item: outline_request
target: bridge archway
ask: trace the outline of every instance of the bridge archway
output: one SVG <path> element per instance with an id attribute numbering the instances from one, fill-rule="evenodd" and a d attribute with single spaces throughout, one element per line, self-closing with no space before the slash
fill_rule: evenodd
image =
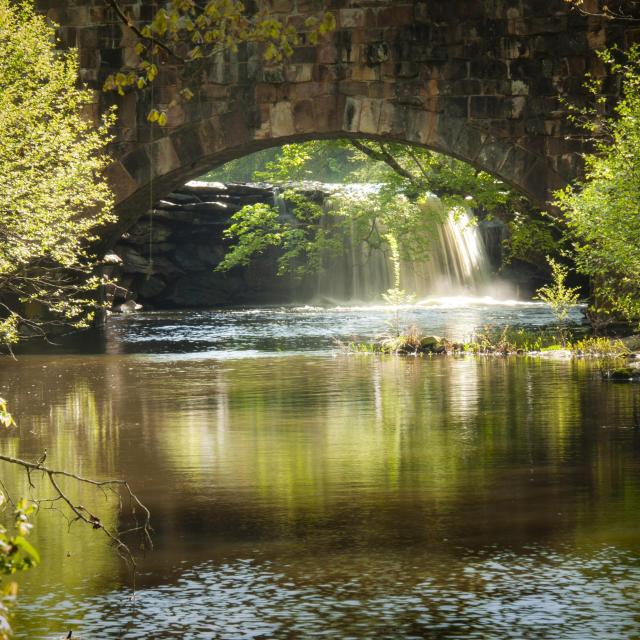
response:
<path id="1" fill-rule="evenodd" d="M 494 174 L 544 207 L 552 192 L 580 174 L 582 144 L 575 136 L 563 102 L 579 104 L 585 101 L 584 75 L 606 76 L 597 50 L 626 40 L 626 28 L 572 11 L 564 0 L 450 0 L 446 3 L 429 0 L 263 0 L 296 25 L 312 12 L 327 6 L 336 14 L 337 30 L 316 46 L 301 46 L 289 61 L 275 68 L 265 66 L 256 47 L 247 46 L 234 56 L 220 56 L 200 73 L 192 102 L 171 105 L 168 128 L 151 130 L 146 120 L 148 97 L 134 92 L 117 99 L 119 117 L 111 176 L 121 220 L 115 235 L 130 223 L 128 217 L 185 181 L 227 161 L 267 147 L 305 139 L 358 136 L 420 145 L 458 158 Z M 39 0 L 41 8 L 60 24 L 62 39 L 79 49 L 83 79 L 96 89 L 96 114 L 115 98 L 100 91 L 106 75 L 135 60 L 135 39 L 103 0 Z M 169 108 L 182 87 L 180 71 L 168 65 L 161 68 L 154 95 L 157 106 Z M 124 4 L 131 16 L 144 18 L 154 6 L 151 0 L 128 0 Z M 618 91 L 616 82 L 606 82 L 604 91 L 615 98 Z"/>
<path id="2" fill-rule="evenodd" d="M 217 129 L 204 123 L 184 128 L 178 133 L 161 138 L 133 151 L 112 167 L 115 186 L 124 184 L 118 174 L 124 177 L 125 192 L 117 188 L 120 197 L 117 206 L 119 222 L 114 232 L 114 238 L 127 228 L 157 200 L 188 181 L 232 160 L 246 156 L 266 148 L 315 139 L 360 138 L 417 145 L 457 158 L 496 176 L 544 208 L 550 189 L 565 185 L 564 177 L 549 169 L 542 157 L 510 141 L 501 140 L 477 130 L 466 128 L 460 123 L 445 122 L 445 126 L 430 128 L 428 115 L 416 113 L 408 119 L 412 126 L 404 131 L 377 133 L 347 130 L 319 131 L 312 127 L 307 131 L 277 137 L 248 139 L 250 132 L 245 130 L 244 143 L 227 146 L 214 133 Z"/>

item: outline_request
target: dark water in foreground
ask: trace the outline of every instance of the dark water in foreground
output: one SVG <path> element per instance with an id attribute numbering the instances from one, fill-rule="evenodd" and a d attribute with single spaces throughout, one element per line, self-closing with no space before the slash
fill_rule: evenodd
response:
<path id="1" fill-rule="evenodd" d="M 15 624 L 18 638 L 61 638 L 71 628 L 76 638 L 466 638 L 640 639 L 640 431 L 635 425 L 640 387 L 604 383 L 591 363 L 527 359 L 471 358 L 388 358 L 343 355 L 330 349 L 333 336 L 372 335 L 385 325 L 382 311 L 308 311 L 219 314 L 161 314 L 111 320 L 104 342 L 80 353 L 22 356 L 17 363 L 5 361 L 0 372 L 0 390 L 20 420 L 20 433 L 2 438 L 3 451 L 32 460 L 46 447 L 49 464 L 97 477 L 127 477 L 153 511 L 156 550 L 142 562 L 137 594 L 132 600 L 128 576 L 112 549 L 94 532 L 74 525 L 70 532 L 58 512 L 41 511 L 33 538 L 43 555 L 43 565 L 24 576 Z M 548 321 L 540 307 L 466 308 L 444 314 L 420 311 L 418 320 L 428 331 L 441 332 L 470 313 L 502 315 L 521 314 L 532 324 Z M 115 523 L 118 510 L 88 489 L 77 500 L 100 509 Z M 26 478 L 17 473 L 2 478 L 18 493 L 28 493 Z"/>

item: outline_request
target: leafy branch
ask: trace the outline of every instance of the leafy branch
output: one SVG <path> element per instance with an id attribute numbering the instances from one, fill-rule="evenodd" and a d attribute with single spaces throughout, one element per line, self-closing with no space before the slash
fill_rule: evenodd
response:
<path id="1" fill-rule="evenodd" d="M 203 4 L 192 0 L 172 0 L 154 13 L 149 23 L 138 25 L 117 0 L 107 0 L 117 17 L 137 38 L 135 50 L 139 60 L 135 66 L 122 69 L 109 75 L 104 82 L 104 91 L 115 91 L 122 96 L 128 88 L 144 90 L 157 79 L 159 71 L 158 65 L 170 61 L 182 70 L 181 79 L 183 85 L 177 98 L 173 99 L 168 106 L 175 106 L 179 99 L 190 101 L 195 94 L 188 86 L 190 78 L 189 68 L 196 71 L 200 68 L 196 63 L 212 59 L 225 52 L 235 53 L 242 43 L 255 43 L 263 45 L 262 58 L 268 64 L 278 64 L 291 56 L 295 48 L 304 42 L 316 44 L 320 38 L 336 28 L 335 16 L 330 12 L 309 16 L 304 22 L 303 31 L 298 31 L 292 24 L 270 14 L 264 7 L 253 13 L 248 11 L 241 0 L 209 0 Z M 163 126 L 168 123 L 166 112 L 153 108 L 146 118 Z"/>

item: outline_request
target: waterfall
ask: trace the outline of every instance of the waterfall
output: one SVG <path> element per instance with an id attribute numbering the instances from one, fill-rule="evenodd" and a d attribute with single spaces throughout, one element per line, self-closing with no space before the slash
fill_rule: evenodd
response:
<path id="1" fill-rule="evenodd" d="M 289 209 L 286 200 L 283 195 L 283 189 L 274 186 L 273 191 L 273 204 L 274 208 L 278 211 L 280 219 L 287 222 L 295 222 L 295 217 Z"/>
<path id="2" fill-rule="evenodd" d="M 445 211 L 442 201 L 431 195 L 423 206 L 432 210 L 433 217 L 442 221 L 430 228 L 431 238 L 426 240 L 429 248 L 423 261 L 403 261 L 400 266 L 401 288 L 419 300 L 431 297 L 469 295 L 480 295 L 488 284 L 491 267 L 481 234 L 470 210 Z M 297 284 L 291 283 L 292 295 L 300 300 L 310 299 L 318 303 L 366 303 L 379 301 L 382 294 L 394 286 L 394 268 L 390 253 L 357 240 L 354 228 L 341 255 L 328 254 L 324 261 L 324 268 L 316 277 Z M 308 182 L 289 185 L 299 192 L 327 205 L 327 198 L 337 192 L 363 196 L 379 190 L 379 184 L 325 184 Z M 273 191 L 273 203 L 282 221 L 296 222 L 281 189 L 276 187 Z"/>
<path id="3" fill-rule="evenodd" d="M 401 274 L 402 287 L 420 298 L 445 295 L 478 294 L 488 284 L 490 272 L 489 262 L 481 235 L 469 211 L 459 212 L 450 211 L 442 224 L 438 226 L 437 235 L 432 244 L 428 258 L 424 262 L 403 263 Z"/>
<path id="4" fill-rule="evenodd" d="M 489 282 L 490 263 L 479 231 L 470 211 L 443 212 L 443 220 L 436 228 L 427 258 L 419 262 L 401 262 L 401 288 L 421 299 L 440 296 L 479 295 Z M 343 255 L 338 258 L 333 256 L 317 279 L 314 299 L 319 302 L 371 302 L 379 300 L 381 294 L 394 286 L 393 265 L 389 256 L 379 249 L 372 249 L 363 243 L 358 244 L 351 238 Z M 428 206 L 442 206 L 438 200 L 430 199 Z"/>

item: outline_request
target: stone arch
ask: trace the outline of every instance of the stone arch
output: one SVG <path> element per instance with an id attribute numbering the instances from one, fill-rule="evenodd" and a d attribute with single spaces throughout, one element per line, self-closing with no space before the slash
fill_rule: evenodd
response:
<path id="1" fill-rule="evenodd" d="M 148 207 L 152 188 L 160 196 L 186 180 L 224 162 L 269 146 L 312 138 L 360 136 L 420 145 L 451 155 L 498 176 L 542 207 L 548 202 L 552 192 L 580 174 L 583 143 L 577 139 L 562 101 L 581 104 L 585 100 L 584 73 L 603 78 L 607 74 L 596 52 L 605 46 L 625 42 L 631 31 L 622 26 L 572 11 L 565 0 L 356 0 L 258 0 L 269 4 L 285 19 L 299 25 L 309 13 L 327 6 L 336 16 L 337 30 L 315 46 L 301 46 L 290 60 L 276 68 L 264 66 L 257 47 L 246 46 L 235 56 L 219 56 L 201 71 L 192 103 L 170 106 L 181 87 L 181 73 L 169 65 L 161 68 L 156 84 L 155 102 L 169 107 L 169 128 L 153 132 L 147 123 L 148 99 L 134 92 L 117 99 L 119 119 L 110 176 L 116 195 L 121 230 L 131 212 Z M 96 90 L 96 114 L 115 99 L 100 91 L 106 74 L 135 59 L 135 40 L 104 0 L 37 0 L 41 8 L 60 24 L 63 41 L 79 49 L 82 79 Z M 151 12 L 153 0 L 127 0 L 123 3 L 132 16 L 143 18 Z M 619 92 L 616 82 L 605 82 L 605 93 L 615 99 Z"/>
<path id="2" fill-rule="evenodd" d="M 471 128 L 464 122 L 445 120 L 442 127 L 426 113 L 413 111 L 404 120 L 406 127 L 372 132 L 366 127 L 339 128 L 324 130 L 313 128 L 296 131 L 295 119 L 292 119 L 292 132 L 272 137 L 251 137 L 251 130 L 234 128 L 234 137 L 238 144 L 228 145 L 216 134 L 220 129 L 211 122 L 197 123 L 172 134 L 147 143 L 126 155 L 111 167 L 112 181 L 116 189 L 119 222 L 112 235 L 113 241 L 158 199 L 190 180 L 222 164 L 266 148 L 316 139 L 358 138 L 420 146 L 454 157 L 496 176 L 544 208 L 550 189 L 565 185 L 565 178 L 547 168 L 544 158 L 508 140 L 502 140 L 476 129 Z"/>

